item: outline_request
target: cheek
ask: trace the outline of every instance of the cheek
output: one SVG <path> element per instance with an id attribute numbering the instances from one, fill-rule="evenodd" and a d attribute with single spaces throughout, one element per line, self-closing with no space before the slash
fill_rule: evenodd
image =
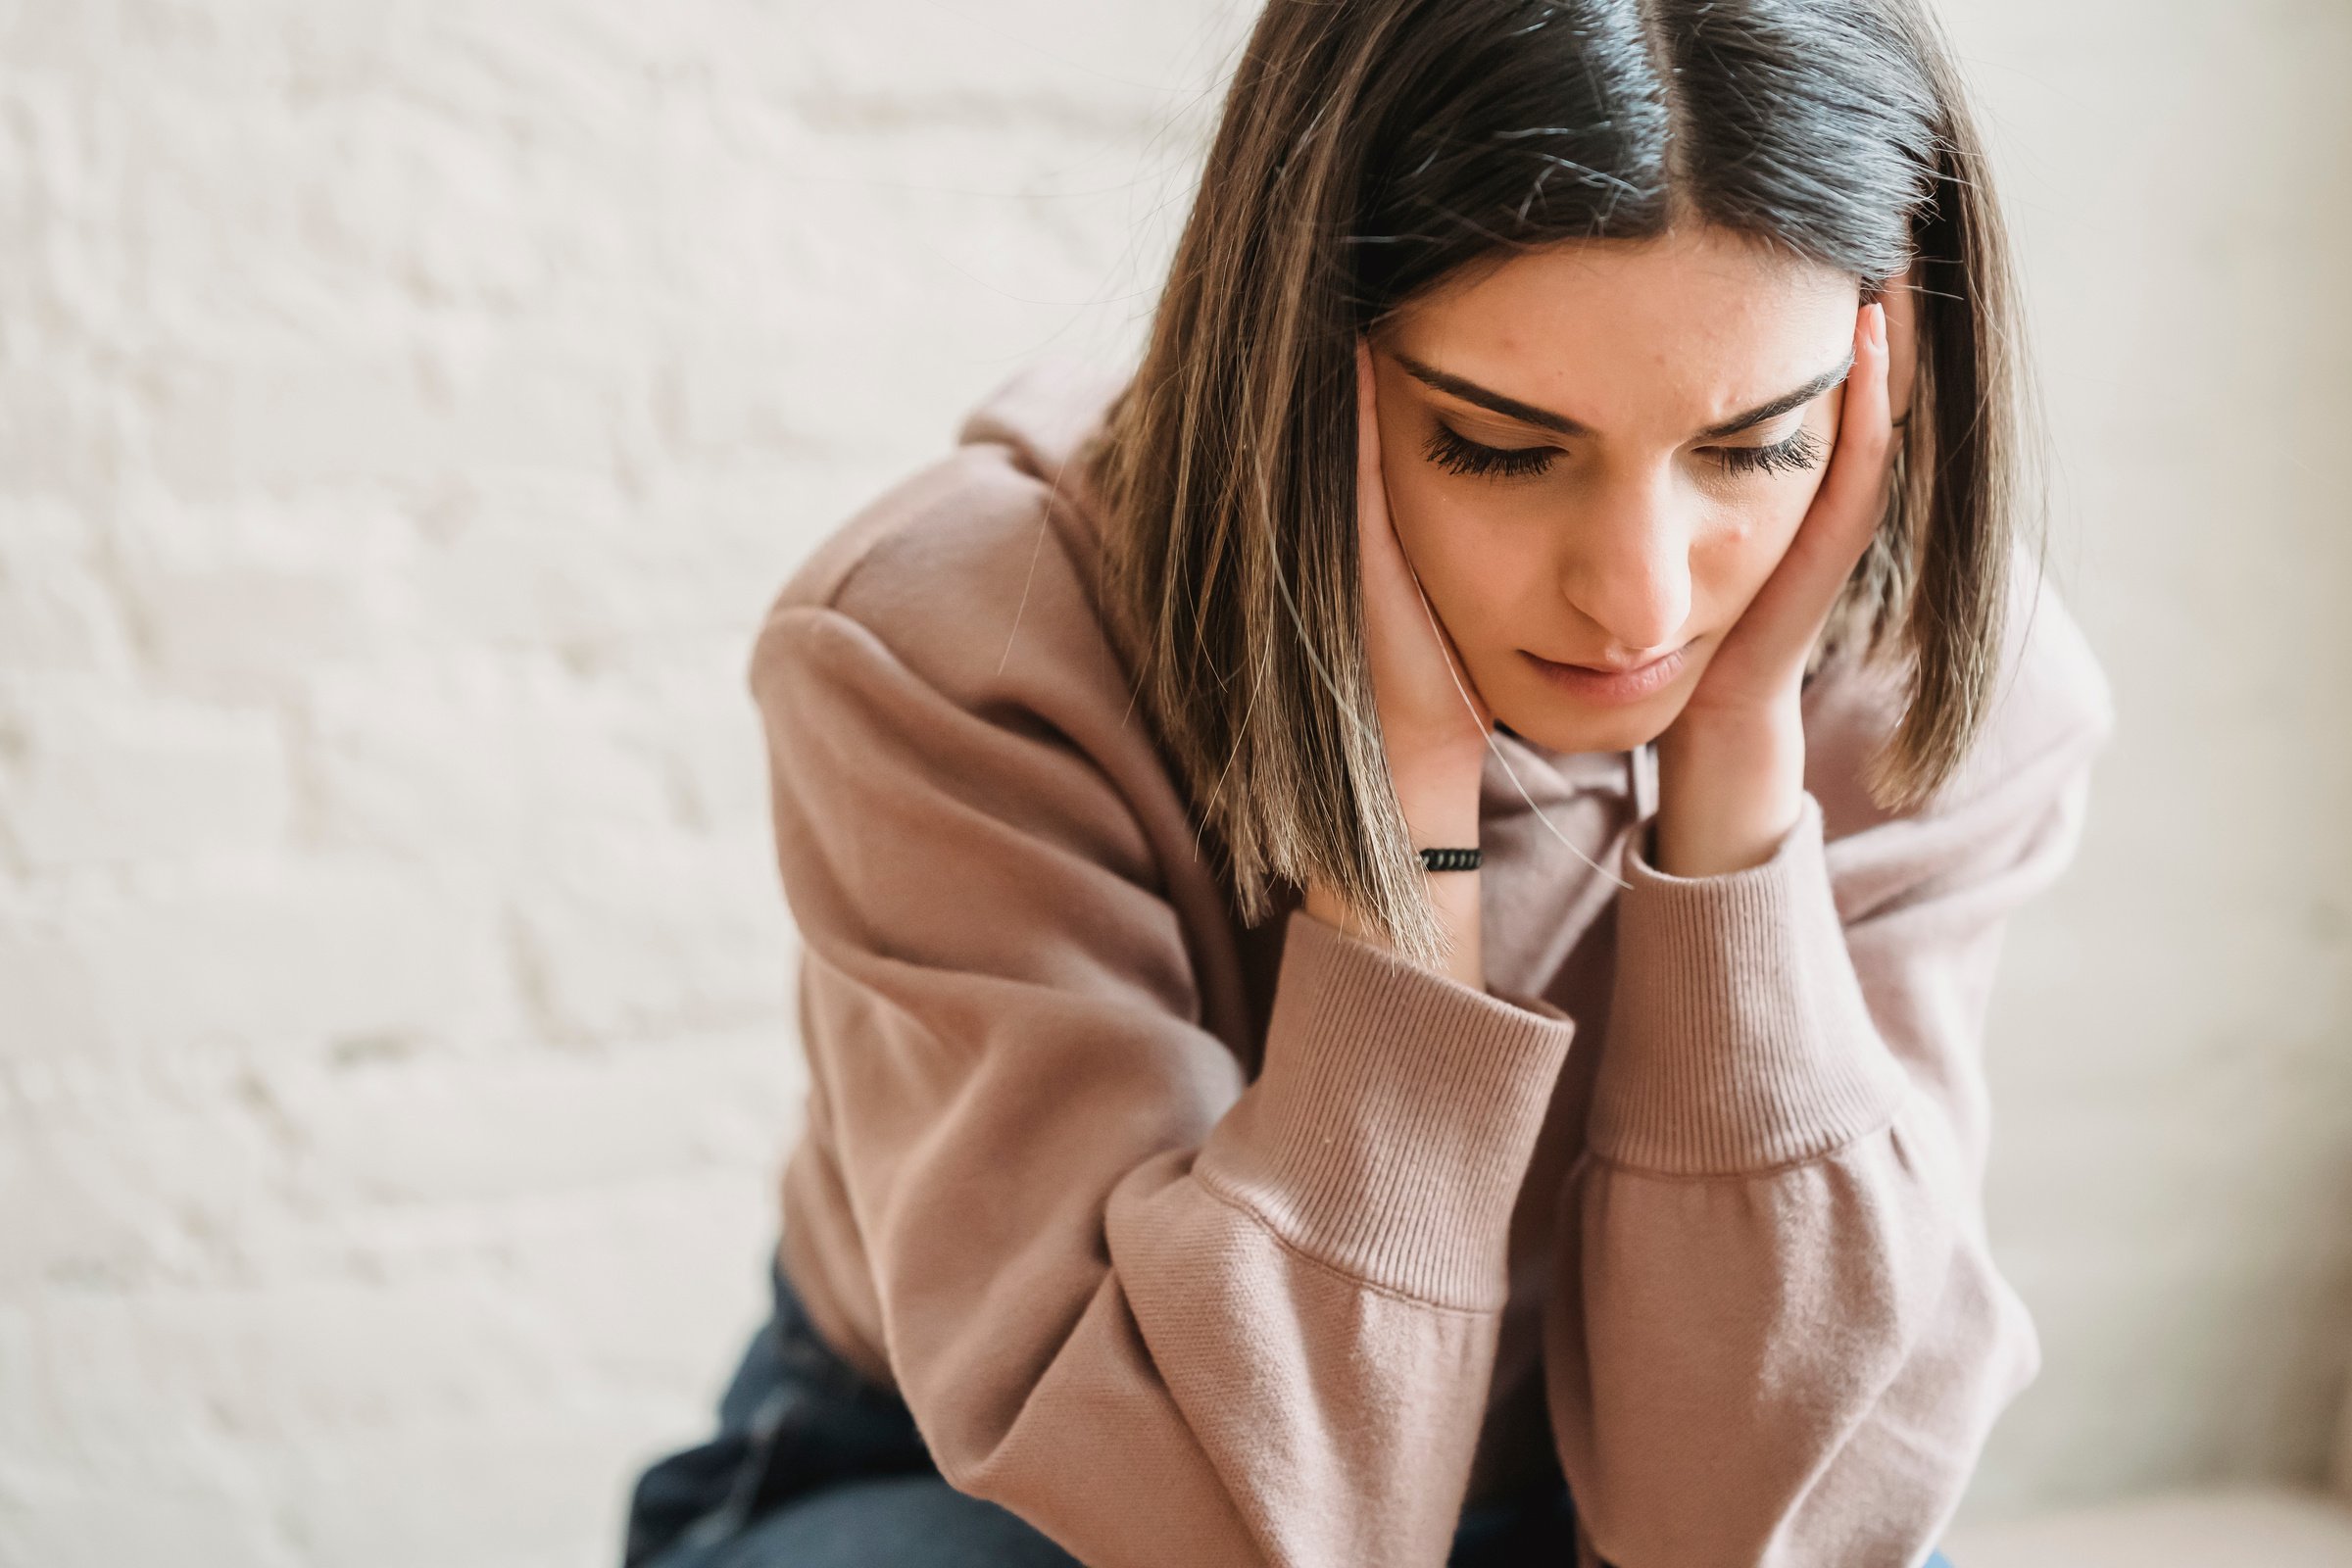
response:
<path id="1" fill-rule="evenodd" d="M 1745 605 L 1785 556 L 1808 508 L 1813 484 L 1776 486 L 1778 492 L 1725 507 L 1702 542 L 1693 545 L 1691 564 L 1695 591 L 1702 601 L 1733 610 Z"/>
<path id="2" fill-rule="evenodd" d="M 1410 474 L 1390 463 L 1389 504 L 1399 541 L 1437 611 L 1468 657 L 1473 645 L 1507 636 L 1515 597 L 1542 574 L 1542 562 L 1529 553 L 1543 539 L 1543 530 L 1493 498 L 1480 497 L 1416 459 Z"/>

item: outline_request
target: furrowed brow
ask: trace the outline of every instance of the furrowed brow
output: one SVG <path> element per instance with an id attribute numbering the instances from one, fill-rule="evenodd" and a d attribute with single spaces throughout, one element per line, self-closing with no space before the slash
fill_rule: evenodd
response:
<path id="1" fill-rule="evenodd" d="M 1775 398 L 1727 421 L 1710 427 L 1701 432 L 1702 437 L 1710 439 L 1739 433 L 1810 402 L 1842 382 L 1850 372 L 1855 358 L 1850 350 L 1843 362 L 1798 388 Z"/>
<path id="2" fill-rule="evenodd" d="M 1590 428 L 1569 416 L 1523 402 L 1393 350 L 1390 355 L 1412 376 L 1435 389 L 1512 419 L 1567 436 L 1589 436 Z M 1740 433 L 1809 402 L 1841 383 L 1850 372 L 1854 358 L 1850 350 L 1843 362 L 1801 386 L 1700 432 L 1701 438 L 1710 439 Z"/>
<path id="3" fill-rule="evenodd" d="M 1565 435 L 1580 436 L 1590 434 L 1588 427 L 1570 417 L 1498 393 L 1392 350 L 1392 357 L 1415 378 L 1434 388 L 1512 419 Z"/>

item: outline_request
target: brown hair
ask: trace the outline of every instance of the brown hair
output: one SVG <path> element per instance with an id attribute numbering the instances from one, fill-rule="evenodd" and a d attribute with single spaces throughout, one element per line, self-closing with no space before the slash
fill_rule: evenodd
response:
<path id="1" fill-rule="evenodd" d="M 1356 586 L 1353 339 L 1456 268 L 1562 241 L 1652 238 L 1687 219 L 1718 225 L 1858 276 L 1868 294 L 1913 266 L 1919 361 L 1890 508 L 1813 655 L 1883 661 L 1907 672 L 1908 708 L 1870 764 L 1868 788 L 1890 808 L 1921 804 L 1956 769 L 1980 730 L 1995 673 L 2029 420 L 2006 242 L 1955 72 L 1935 24 L 1912 0 L 1270 0 L 1238 66 L 1141 364 L 1091 457 L 1109 514 L 1106 596 L 1143 700 L 1205 819 L 1221 836 L 1245 920 L 1266 916 L 1270 879 L 1324 880 L 1407 955 L 1434 960 L 1444 943 L 1387 769 L 1361 636 Z"/>

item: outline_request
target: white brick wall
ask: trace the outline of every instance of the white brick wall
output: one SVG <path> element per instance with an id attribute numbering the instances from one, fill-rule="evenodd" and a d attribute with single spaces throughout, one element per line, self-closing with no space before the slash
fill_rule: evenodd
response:
<path id="1" fill-rule="evenodd" d="M 1134 341 L 1245 5 L 948 0 L 902 9 L 725 0 L 35 0 L 0 7 L 0 1565 L 587 1564 L 612 1560 L 624 1479 L 653 1451 L 692 1437 L 758 1308 L 775 1175 L 801 1094 L 786 995 L 793 940 L 769 863 L 761 757 L 741 668 L 757 614 L 795 561 L 858 500 L 938 447 L 971 399 L 1039 349 L 1112 355 Z M 2004 1427 L 1979 1492 L 1990 1509 L 2208 1472 L 2315 1470 L 2351 1280 L 2347 943 L 2346 514 L 2328 456 L 2341 445 L 2347 318 L 2326 259 L 2344 255 L 2347 112 L 2328 84 L 2348 54 L 2333 5 L 2037 7 L 1979 0 L 1955 12 L 2010 150 L 2065 463 L 2061 558 L 2126 710 L 2081 874 L 2015 942 L 1993 1056 L 2002 1120 L 1995 1239 L 2041 1316 L 2051 1367 Z"/>

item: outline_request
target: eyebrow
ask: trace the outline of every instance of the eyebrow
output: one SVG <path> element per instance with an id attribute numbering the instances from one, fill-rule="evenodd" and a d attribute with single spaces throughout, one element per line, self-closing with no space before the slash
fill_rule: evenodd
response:
<path id="1" fill-rule="evenodd" d="M 1431 387 L 1512 419 L 1568 436 L 1590 436 L 1590 428 L 1568 416 L 1531 405 L 1425 364 L 1393 349 L 1390 355 L 1417 379 Z M 1841 383 L 1850 372 L 1854 358 L 1851 349 L 1838 366 L 1798 387 L 1700 432 L 1702 439 L 1737 434 L 1805 404 Z"/>

